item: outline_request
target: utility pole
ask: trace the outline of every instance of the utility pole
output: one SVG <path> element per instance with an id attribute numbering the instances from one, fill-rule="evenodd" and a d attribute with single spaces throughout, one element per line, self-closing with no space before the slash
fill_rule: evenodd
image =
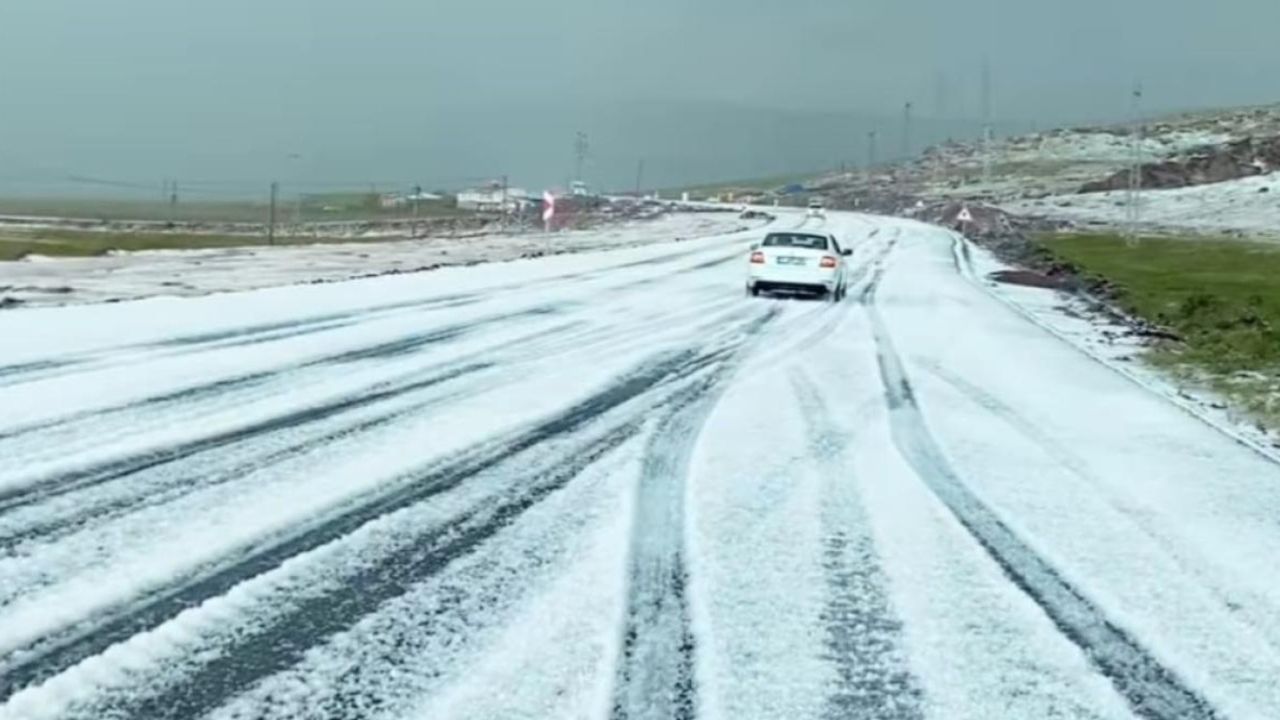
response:
<path id="1" fill-rule="evenodd" d="M 411 226 L 411 237 L 416 238 L 418 234 L 419 202 L 422 195 L 422 190 L 421 185 L 415 185 L 414 190 L 414 194 L 412 204 L 412 212 L 413 218 Z"/>
<path id="2" fill-rule="evenodd" d="M 587 134 L 580 131 L 576 133 L 574 148 L 576 163 L 576 175 L 575 180 L 581 182 L 583 179 L 583 171 L 585 162 L 589 152 L 589 143 Z"/>
<path id="3" fill-rule="evenodd" d="M 912 140 L 911 136 L 912 124 L 912 114 L 913 104 L 911 101 L 907 101 L 904 106 L 902 141 L 902 149 L 901 156 L 904 163 L 908 161 L 911 155 Z"/>
<path id="4" fill-rule="evenodd" d="M 300 187 L 295 194 L 295 203 L 293 217 L 299 236 L 303 233 L 304 222 L 303 215 L 304 209 L 303 194 Z M 287 154 L 287 160 L 291 161 L 295 165 L 302 160 L 302 155 L 296 152 Z M 302 177 L 295 167 L 291 172 L 297 177 Z"/>
<path id="5" fill-rule="evenodd" d="M 501 211 L 504 229 L 506 225 L 508 217 L 509 175 L 502 175 L 502 188 Z"/>
<path id="6" fill-rule="evenodd" d="M 901 199 L 906 200 L 909 167 L 911 155 L 911 147 L 912 113 L 913 105 L 912 101 L 907 101 L 904 106 L 902 137 L 902 150 L 900 164 L 895 173 L 897 192 Z"/>
<path id="7" fill-rule="evenodd" d="M 868 145 L 867 144 L 868 167 L 869 170 L 875 167 L 877 162 L 877 139 L 878 131 L 872 130 L 867 133 Z"/>
<path id="8" fill-rule="evenodd" d="M 1131 135 L 1131 157 L 1127 206 L 1127 227 L 1126 232 L 1127 244 L 1132 247 L 1138 244 L 1138 228 L 1141 217 L 1142 159 L 1142 145 L 1144 137 L 1142 110 L 1143 89 L 1140 81 L 1135 81 L 1131 97 L 1131 112 L 1133 125 Z"/>
<path id="9" fill-rule="evenodd" d="M 171 224 L 176 221 L 176 213 L 178 201 L 178 180 L 173 179 L 170 187 L 169 204 L 169 220 Z"/>
<path id="10" fill-rule="evenodd" d="M 937 71 L 935 78 L 933 115 L 936 126 L 932 135 L 934 144 L 941 144 L 946 136 L 944 128 L 947 122 L 949 86 L 946 74 L 941 71 Z"/>
<path id="11" fill-rule="evenodd" d="M 981 77 L 982 131 L 982 152 L 983 160 L 982 175 L 984 184 L 989 185 L 991 178 L 991 150 L 993 137 L 992 116 L 992 101 L 991 74 L 989 57 L 984 55 L 982 59 Z"/>
<path id="12" fill-rule="evenodd" d="M 644 159 L 640 159 L 638 162 L 635 189 L 635 195 L 638 200 L 641 196 L 641 192 L 644 169 Z"/>
<path id="13" fill-rule="evenodd" d="M 277 204 L 279 188 L 279 182 L 273 181 L 270 186 L 269 216 L 268 221 L 268 237 L 269 245 L 275 245 L 275 233 L 277 210 Z"/>

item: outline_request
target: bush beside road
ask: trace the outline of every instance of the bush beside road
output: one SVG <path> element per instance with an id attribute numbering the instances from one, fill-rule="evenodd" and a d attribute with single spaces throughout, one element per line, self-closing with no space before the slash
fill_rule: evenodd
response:
<path id="1" fill-rule="evenodd" d="M 134 251 L 168 249 L 199 249 L 236 247 L 265 244 L 264 238 L 248 235 L 226 235 L 173 232 L 103 232 L 57 229 L 42 229 L 29 231 L 0 231 L 0 261 L 19 260 L 32 255 L 55 257 L 87 257 L 103 255 L 113 251 Z M 296 244 L 302 238 L 281 238 L 282 243 Z M 326 241 L 307 238 L 308 243 Z"/>

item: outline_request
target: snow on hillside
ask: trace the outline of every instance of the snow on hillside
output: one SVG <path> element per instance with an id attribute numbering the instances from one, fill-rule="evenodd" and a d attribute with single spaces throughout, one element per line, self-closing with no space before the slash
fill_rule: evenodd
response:
<path id="1" fill-rule="evenodd" d="M 946 198 L 980 198 L 999 201 L 1076 193 L 1085 183 L 1100 180 L 1131 164 L 1135 156 L 1131 126 L 1116 125 L 1082 128 L 1067 128 L 992 140 L 989 150 L 990 178 L 983 179 L 984 152 L 981 141 L 972 139 L 931 148 L 915 169 L 927 196 Z M 1136 150 L 1143 163 L 1155 163 L 1181 157 L 1207 146 L 1219 146 L 1252 137 L 1268 137 L 1280 134 L 1280 106 L 1187 114 L 1151 120 L 1143 124 L 1143 138 Z"/>
<path id="2" fill-rule="evenodd" d="M 983 155 L 979 144 L 952 145 L 939 149 L 925 162 L 930 194 L 945 197 L 978 195 L 996 198 L 1034 197 L 1075 192 L 1083 184 L 1106 176 L 1126 166 L 1134 158 L 1133 140 L 1123 128 L 1110 130 L 1060 130 L 993 141 L 991 149 L 991 177 L 989 181 L 982 180 Z M 1235 139 L 1232 135 L 1217 131 L 1177 130 L 1147 136 L 1141 141 L 1139 153 L 1143 161 L 1149 163 L 1180 155 L 1207 145 L 1219 145 Z"/>
<path id="3" fill-rule="evenodd" d="M 1143 191 L 1140 195 L 1140 219 L 1144 226 L 1159 229 L 1181 229 L 1210 232 L 1219 231 L 1238 231 L 1252 233 L 1270 233 L 1280 229 L 1280 172 L 1206 185 L 1175 189 Z M 1006 202 L 1002 207 L 1013 213 L 1082 223 L 1119 224 L 1126 220 L 1127 193 L 1123 191 L 1062 195 L 1047 198 Z"/>
<path id="4" fill-rule="evenodd" d="M 1062 130 L 1010 138 L 992 143 L 993 165 L 1008 163 L 1066 162 L 1127 164 L 1131 159 L 1134 151 L 1132 139 L 1126 132 L 1118 129 L 1114 132 L 1105 130 L 1090 131 Z M 1232 135 L 1220 132 L 1181 130 L 1145 137 L 1140 143 L 1143 158 L 1162 158 L 1204 146 L 1224 143 L 1236 139 Z M 956 158 L 960 166 L 981 167 L 981 155 L 978 147 L 970 146 Z"/>

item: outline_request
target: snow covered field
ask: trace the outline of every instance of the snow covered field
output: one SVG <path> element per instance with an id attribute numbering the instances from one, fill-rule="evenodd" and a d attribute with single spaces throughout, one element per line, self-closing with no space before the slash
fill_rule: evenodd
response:
<path id="1" fill-rule="evenodd" d="M 1185 188 L 1143 191 L 1140 196 L 1141 220 L 1144 226 L 1157 229 L 1205 232 L 1240 231 L 1253 234 L 1274 235 L 1280 228 L 1280 172 L 1265 175 Z M 1005 203 L 1001 206 L 1012 213 L 1118 226 L 1126 221 L 1127 192 L 1118 191 L 1057 196 L 1035 200 L 1025 200 Z"/>
<path id="2" fill-rule="evenodd" d="M 1069 161 L 1124 164 L 1132 160 L 1135 149 L 1132 140 L 1129 136 L 1107 131 L 1084 132 L 1069 130 L 1060 130 L 1023 137 L 1006 139 L 999 159 L 1006 162 Z M 1153 134 L 1148 130 L 1148 135 L 1141 140 L 1137 151 L 1143 159 L 1160 158 L 1192 150 L 1199 147 L 1224 143 L 1234 139 L 1232 135 L 1219 132 L 1182 130 Z"/>
<path id="3" fill-rule="evenodd" d="M 559 254 L 660 243 L 724 233 L 744 226 L 759 227 L 760 221 L 740 221 L 734 213 L 671 214 L 651 221 L 632 221 L 588 231 L 515 235 L 475 235 L 392 241 L 276 247 L 257 246 L 223 249 L 123 253 L 102 257 L 59 259 L 34 256 L 19 262 L 0 263 L 0 299 L 11 298 L 27 305 L 55 305 L 122 300 L 158 296 L 190 296 L 312 282 L 330 282 L 362 277 L 484 262 L 504 261 L 539 255 Z"/>
<path id="4" fill-rule="evenodd" d="M 1146 162 L 1157 162 L 1204 146 L 1225 143 L 1241 137 L 1222 128 L 1200 128 L 1175 126 L 1147 127 L 1147 134 L 1136 149 L 1130 136 L 1119 128 L 1099 128 L 1092 130 L 1063 129 L 993 140 L 990 149 L 991 177 L 983 180 L 983 151 L 977 142 L 939 146 L 923 164 L 921 180 L 928 196 L 942 198 L 981 196 L 999 201 L 1016 202 L 1019 198 L 1060 195 L 1069 196 L 1087 182 L 1094 181 L 1127 167 L 1137 153 Z"/>
<path id="5" fill-rule="evenodd" d="M 10 718 L 973 718 L 1274 718 L 1280 696 L 1280 586 L 1273 577 L 1280 546 L 1280 466 L 1063 341 L 986 289 L 949 232 L 907 221 L 832 212 L 826 222 L 784 214 L 775 225 L 836 231 L 854 252 L 856 282 L 844 304 L 745 298 L 743 263 L 758 230 L 670 243 L 327 284 L 0 313 L 0 718 Z"/>

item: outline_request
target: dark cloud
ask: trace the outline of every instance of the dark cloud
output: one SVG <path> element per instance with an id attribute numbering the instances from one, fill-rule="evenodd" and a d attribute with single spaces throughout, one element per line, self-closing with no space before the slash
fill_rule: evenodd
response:
<path id="1" fill-rule="evenodd" d="M 1124 118 L 1132 81 L 1142 78 L 1151 111 L 1273 101 L 1280 95 L 1280 59 L 1271 37 L 1280 25 L 1280 4 L 1272 0 L 1225 0 L 1195 3 L 1164 0 L 759 0 L 572 0 L 457 2 L 434 0 L 218 0 L 14 0 L 0 10 L 0 181 L 13 185 L 70 172 L 150 182 L 166 176 L 259 182 L 274 177 L 327 180 L 412 181 L 446 185 L 504 171 L 529 184 L 558 183 L 569 172 L 573 131 L 586 130 L 593 140 L 592 176 L 601 184 L 628 185 L 642 156 L 652 183 L 671 184 L 715 177 L 818 168 L 863 158 L 867 130 L 880 128 L 884 156 L 897 148 L 902 104 L 914 99 L 920 141 L 973 132 L 980 116 L 979 81 L 983 55 L 991 59 L 996 119 L 1008 131 L 1060 123 Z"/>

